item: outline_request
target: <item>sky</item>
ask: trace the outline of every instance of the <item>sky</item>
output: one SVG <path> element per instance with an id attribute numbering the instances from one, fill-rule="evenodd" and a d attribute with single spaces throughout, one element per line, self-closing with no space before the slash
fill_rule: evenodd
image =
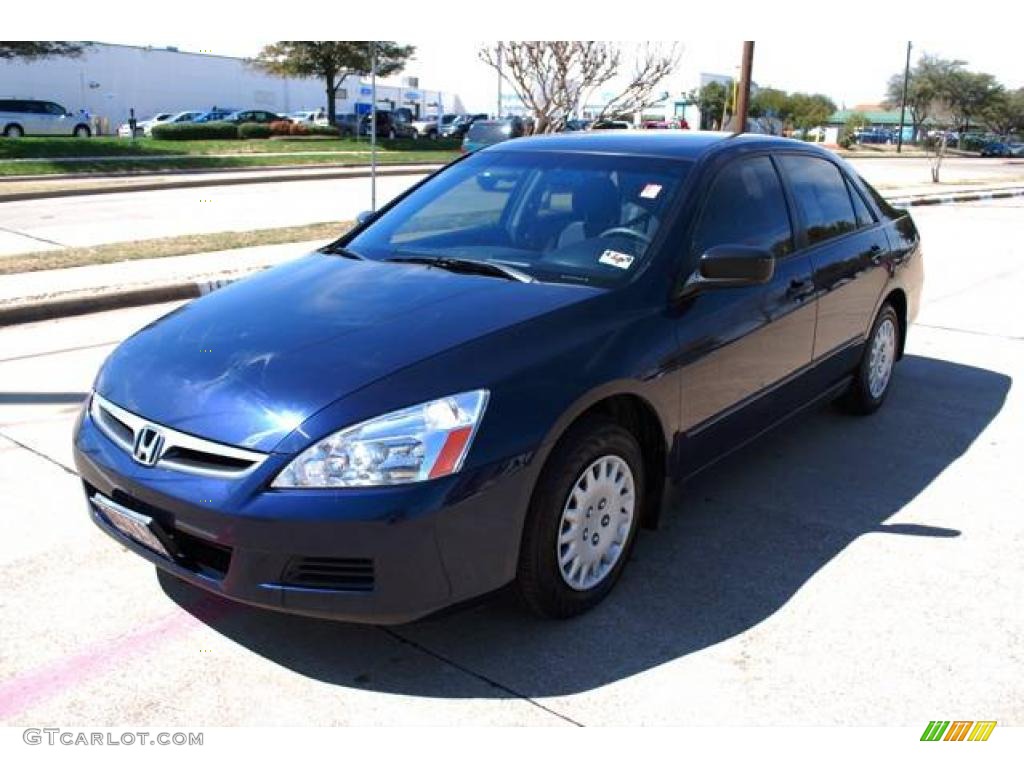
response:
<path id="1" fill-rule="evenodd" d="M 887 79 L 904 68 L 906 40 L 874 39 L 867 49 L 861 36 L 851 34 L 848 42 L 829 36 L 816 38 L 809 36 L 795 44 L 792 39 L 758 41 L 755 48 L 753 79 L 758 85 L 792 91 L 819 92 L 829 96 L 839 107 L 878 103 L 884 96 Z M 401 39 L 417 47 L 417 53 L 403 74 L 419 76 L 421 88 L 438 89 L 457 94 L 468 111 L 494 111 L 497 98 L 497 74 L 477 59 L 477 52 L 487 41 L 436 39 Z M 1010 44 L 980 37 L 955 39 L 914 41 L 912 63 L 923 52 L 967 61 L 969 69 L 991 73 L 1008 88 L 1024 87 L 1024 69 L 1020 65 L 1019 52 Z M 678 71 L 663 84 L 673 95 L 698 85 L 700 72 L 729 75 L 738 72 L 742 41 L 704 39 L 680 42 L 682 54 Z M 225 55 L 253 57 L 268 40 L 235 38 L 222 40 L 200 39 L 143 40 L 135 39 L 103 39 L 103 42 L 160 46 L 175 45 L 187 51 L 205 50 Z M 624 50 L 632 51 L 636 44 L 622 43 Z"/>

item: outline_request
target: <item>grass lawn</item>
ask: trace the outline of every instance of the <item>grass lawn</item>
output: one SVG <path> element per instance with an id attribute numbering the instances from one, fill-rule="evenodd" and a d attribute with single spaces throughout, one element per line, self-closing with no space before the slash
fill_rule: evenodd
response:
<path id="1" fill-rule="evenodd" d="M 351 221 L 335 221 L 298 226 L 258 230 L 189 235 L 147 240 L 112 243 L 89 247 L 68 248 L 62 250 L 25 253 L 0 258 L 0 275 L 144 259 L 184 255 L 256 246 L 320 240 L 326 243 L 337 238 L 353 226 Z"/>
<path id="2" fill-rule="evenodd" d="M 210 140 L 174 141 L 147 139 L 130 140 L 113 137 L 78 139 L 67 137 L 28 137 L 17 139 L 0 138 L 0 176 L 72 173 L 151 172 L 180 169 L 224 169 L 281 165 L 364 165 L 370 161 L 370 149 L 368 139 L 290 138 L 267 140 Z M 379 140 L 378 161 L 382 164 L 447 162 L 458 156 L 458 142 L 450 140 L 433 141 L 425 140 Z"/>

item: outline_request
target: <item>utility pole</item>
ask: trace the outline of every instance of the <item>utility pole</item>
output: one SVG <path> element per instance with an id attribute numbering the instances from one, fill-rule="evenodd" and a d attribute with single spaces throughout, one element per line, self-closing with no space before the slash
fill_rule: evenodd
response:
<path id="1" fill-rule="evenodd" d="M 907 46 L 905 69 L 901 103 L 899 130 L 897 142 L 897 153 L 901 153 L 903 138 L 906 105 L 908 90 L 910 63 L 912 44 L 909 40 Z"/>
<path id="2" fill-rule="evenodd" d="M 376 212 L 376 136 L 378 127 L 376 123 L 376 106 L 377 102 L 376 81 L 376 41 L 371 41 L 371 132 L 371 211 Z"/>
<path id="3" fill-rule="evenodd" d="M 745 132 L 749 104 L 751 77 L 754 48 L 754 41 L 745 41 L 743 45 L 743 51 L 740 78 L 735 116 L 738 120 L 735 131 L 737 133 Z"/>

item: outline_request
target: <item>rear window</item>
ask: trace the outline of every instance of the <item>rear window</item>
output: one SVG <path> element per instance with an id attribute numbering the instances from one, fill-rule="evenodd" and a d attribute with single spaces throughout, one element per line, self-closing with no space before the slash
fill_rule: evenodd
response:
<path id="1" fill-rule="evenodd" d="M 512 128 L 511 124 L 506 122 L 486 121 L 477 121 L 472 124 L 468 133 L 468 138 L 473 141 L 489 141 L 500 140 L 511 137 L 512 132 Z"/>

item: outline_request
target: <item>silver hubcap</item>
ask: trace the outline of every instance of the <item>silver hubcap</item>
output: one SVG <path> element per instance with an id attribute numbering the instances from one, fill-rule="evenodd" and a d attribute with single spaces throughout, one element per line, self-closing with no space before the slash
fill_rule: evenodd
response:
<path id="1" fill-rule="evenodd" d="M 885 318 L 878 327 L 871 343 L 869 363 L 868 380 L 871 396 L 877 400 L 884 392 L 890 379 L 895 357 L 896 335 L 895 323 L 889 318 Z"/>
<path id="2" fill-rule="evenodd" d="M 613 569 L 621 556 L 632 527 L 635 503 L 635 491 L 633 475 L 627 463 L 617 456 L 607 455 L 596 460 L 583 471 L 572 488 L 562 513 L 557 544 L 557 553 L 560 572 L 565 583 L 574 590 L 585 591 L 601 583 Z"/>

